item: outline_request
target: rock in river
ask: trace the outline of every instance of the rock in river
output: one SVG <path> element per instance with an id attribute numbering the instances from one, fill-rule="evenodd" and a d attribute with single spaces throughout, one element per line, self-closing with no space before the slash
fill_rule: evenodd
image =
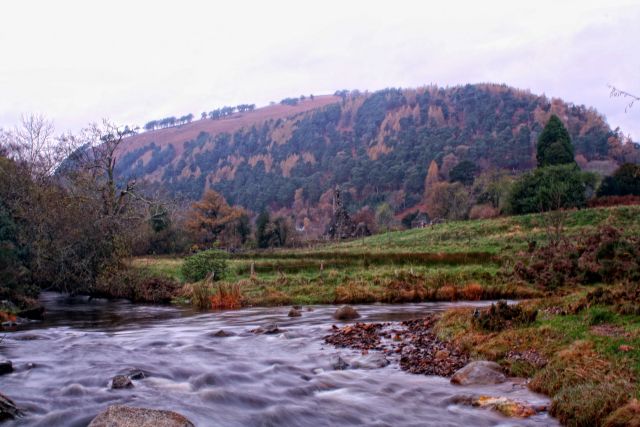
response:
<path id="1" fill-rule="evenodd" d="M 385 367 L 391 363 L 389 361 L 382 353 L 373 352 L 366 355 L 361 356 L 350 360 L 349 363 L 351 368 L 358 369 L 379 369 Z"/>
<path id="2" fill-rule="evenodd" d="M 113 377 L 112 382 L 111 388 L 114 389 L 120 389 L 129 388 L 133 387 L 133 384 L 128 376 L 122 375 L 117 375 Z"/>
<path id="3" fill-rule="evenodd" d="M 352 320 L 360 317 L 360 314 L 356 310 L 356 309 L 348 305 L 344 305 L 336 310 L 334 314 L 334 318 L 338 320 Z"/>
<path id="4" fill-rule="evenodd" d="M 302 315 L 299 309 L 293 308 L 289 311 L 288 316 L 289 317 L 299 317 Z"/>
<path id="5" fill-rule="evenodd" d="M 497 363 L 488 361 L 474 361 L 455 372 L 451 379 L 451 383 L 462 385 L 480 385 L 499 384 L 506 381 L 506 377 L 502 371 L 501 367 Z"/>
<path id="6" fill-rule="evenodd" d="M 183 416 L 175 412 L 170 411 L 131 407 L 120 405 L 108 406 L 107 410 L 101 413 L 92 420 L 88 427 L 194 427 L 193 423 Z"/>
<path id="7" fill-rule="evenodd" d="M 0 393 L 0 421 L 12 419 L 18 417 L 22 415 L 20 411 L 16 406 L 14 402 L 6 396 Z"/>
<path id="8" fill-rule="evenodd" d="M 8 374 L 9 373 L 13 372 L 13 366 L 11 361 L 9 360 L 2 360 L 4 361 L 0 361 L 0 375 Z"/>
<path id="9" fill-rule="evenodd" d="M 259 327 L 250 331 L 253 333 L 258 334 L 265 334 L 269 335 L 278 334 L 285 331 L 278 327 L 276 323 L 272 323 L 268 324 L 263 327 Z"/>

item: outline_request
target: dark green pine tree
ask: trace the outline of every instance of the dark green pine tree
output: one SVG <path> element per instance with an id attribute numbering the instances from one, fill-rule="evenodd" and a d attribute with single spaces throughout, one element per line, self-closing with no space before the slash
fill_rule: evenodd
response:
<path id="1" fill-rule="evenodd" d="M 539 137 L 537 144 L 537 166 L 542 167 L 554 165 L 567 164 L 574 163 L 574 149 L 569 134 L 567 130 L 561 121 L 556 115 L 552 115 Z"/>

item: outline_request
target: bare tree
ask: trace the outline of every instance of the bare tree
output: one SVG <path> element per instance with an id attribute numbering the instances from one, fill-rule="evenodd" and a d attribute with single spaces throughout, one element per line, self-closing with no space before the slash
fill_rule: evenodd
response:
<path id="1" fill-rule="evenodd" d="M 614 86 L 609 85 L 610 91 L 610 97 L 619 98 L 625 98 L 628 103 L 625 108 L 625 113 L 632 107 L 636 101 L 640 101 L 640 97 L 625 91 L 619 89 Z"/>
<path id="2" fill-rule="evenodd" d="M 41 115 L 30 114 L 21 116 L 20 124 L 10 131 L 4 131 L 0 136 L 0 143 L 4 148 L 5 154 L 24 167 L 27 167 L 32 178 L 37 182 L 50 176 L 63 158 L 63 154 L 55 137 L 53 123 Z"/>

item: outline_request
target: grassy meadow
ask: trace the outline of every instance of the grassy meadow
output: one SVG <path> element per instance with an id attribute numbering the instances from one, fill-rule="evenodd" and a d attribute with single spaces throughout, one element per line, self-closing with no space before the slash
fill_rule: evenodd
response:
<path id="1" fill-rule="evenodd" d="M 540 289 L 509 283 L 502 274 L 517 253 L 524 250 L 534 241 L 539 245 L 548 240 L 553 219 L 549 214 L 541 215 L 534 214 L 483 220 L 450 222 L 425 228 L 379 234 L 362 239 L 336 243 L 316 244 L 298 248 L 248 252 L 232 254 L 224 283 L 237 287 L 246 305 L 265 305 L 396 302 L 439 300 L 515 298 L 526 298 L 541 295 Z M 627 234 L 640 234 L 640 206 L 622 206 L 620 207 L 586 209 L 567 212 L 564 218 L 564 235 L 570 238 L 588 233 L 605 224 L 615 225 Z M 168 277 L 184 283 L 181 271 L 182 259 L 170 257 L 143 257 L 132 260 L 133 266 L 151 274 Z"/>

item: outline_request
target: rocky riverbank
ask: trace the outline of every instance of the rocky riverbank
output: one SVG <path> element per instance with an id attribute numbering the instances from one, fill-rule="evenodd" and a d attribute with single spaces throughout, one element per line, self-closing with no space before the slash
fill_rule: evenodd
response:
<path id="1" fill-rule="evenodd" d="M 372 350 L 379 351 L 397 362 L 403 370 L 416 374 L 450 376 L 469 362 L 469 355 L 455 345 L 439 340 L 433 331 L 433 327 L 437 319 L 435 315 L 429 315 L 420 319 L 406 321 L 399 323 L 357 323 L 341 327 L 333 326 L 330 335 L 325 336 L 325 342 L 339 347 L 356 349 L 365 352 Z"/>
<path id="2" fill-rule="evenodd" d="M 358 350 L 372 358 L 371 351 L 384 356 L 384 359 L 398 363 L 401 369 L 413 374 L 433 375 L 451 377 L 451 383 L 462 386 L 473 386 L 499 384 L 509 381 L 499 364 L 487 361 L 471 361 L 470 354 L 453 343 L 440 340 L 433 329 L 438 319 L 438 315 L 428 315 L 422 318 L 395 323 L 357 323 L 342 327 L 332 326 L 331 333 L 324 337 L 325 342 L 340 348 L 349 348 Z M 547 405 L 534 405 L 500 396 L 491 396 L 462 393 L 452 399 L 452 403 L 491 409 L 510 417 L 526 418 L 547 410 Z M 340 357 L 334 366 L 335 369 L 357 368 Z M 513 385 L 523 387 L 523 381 L 514 378 Z"/>

